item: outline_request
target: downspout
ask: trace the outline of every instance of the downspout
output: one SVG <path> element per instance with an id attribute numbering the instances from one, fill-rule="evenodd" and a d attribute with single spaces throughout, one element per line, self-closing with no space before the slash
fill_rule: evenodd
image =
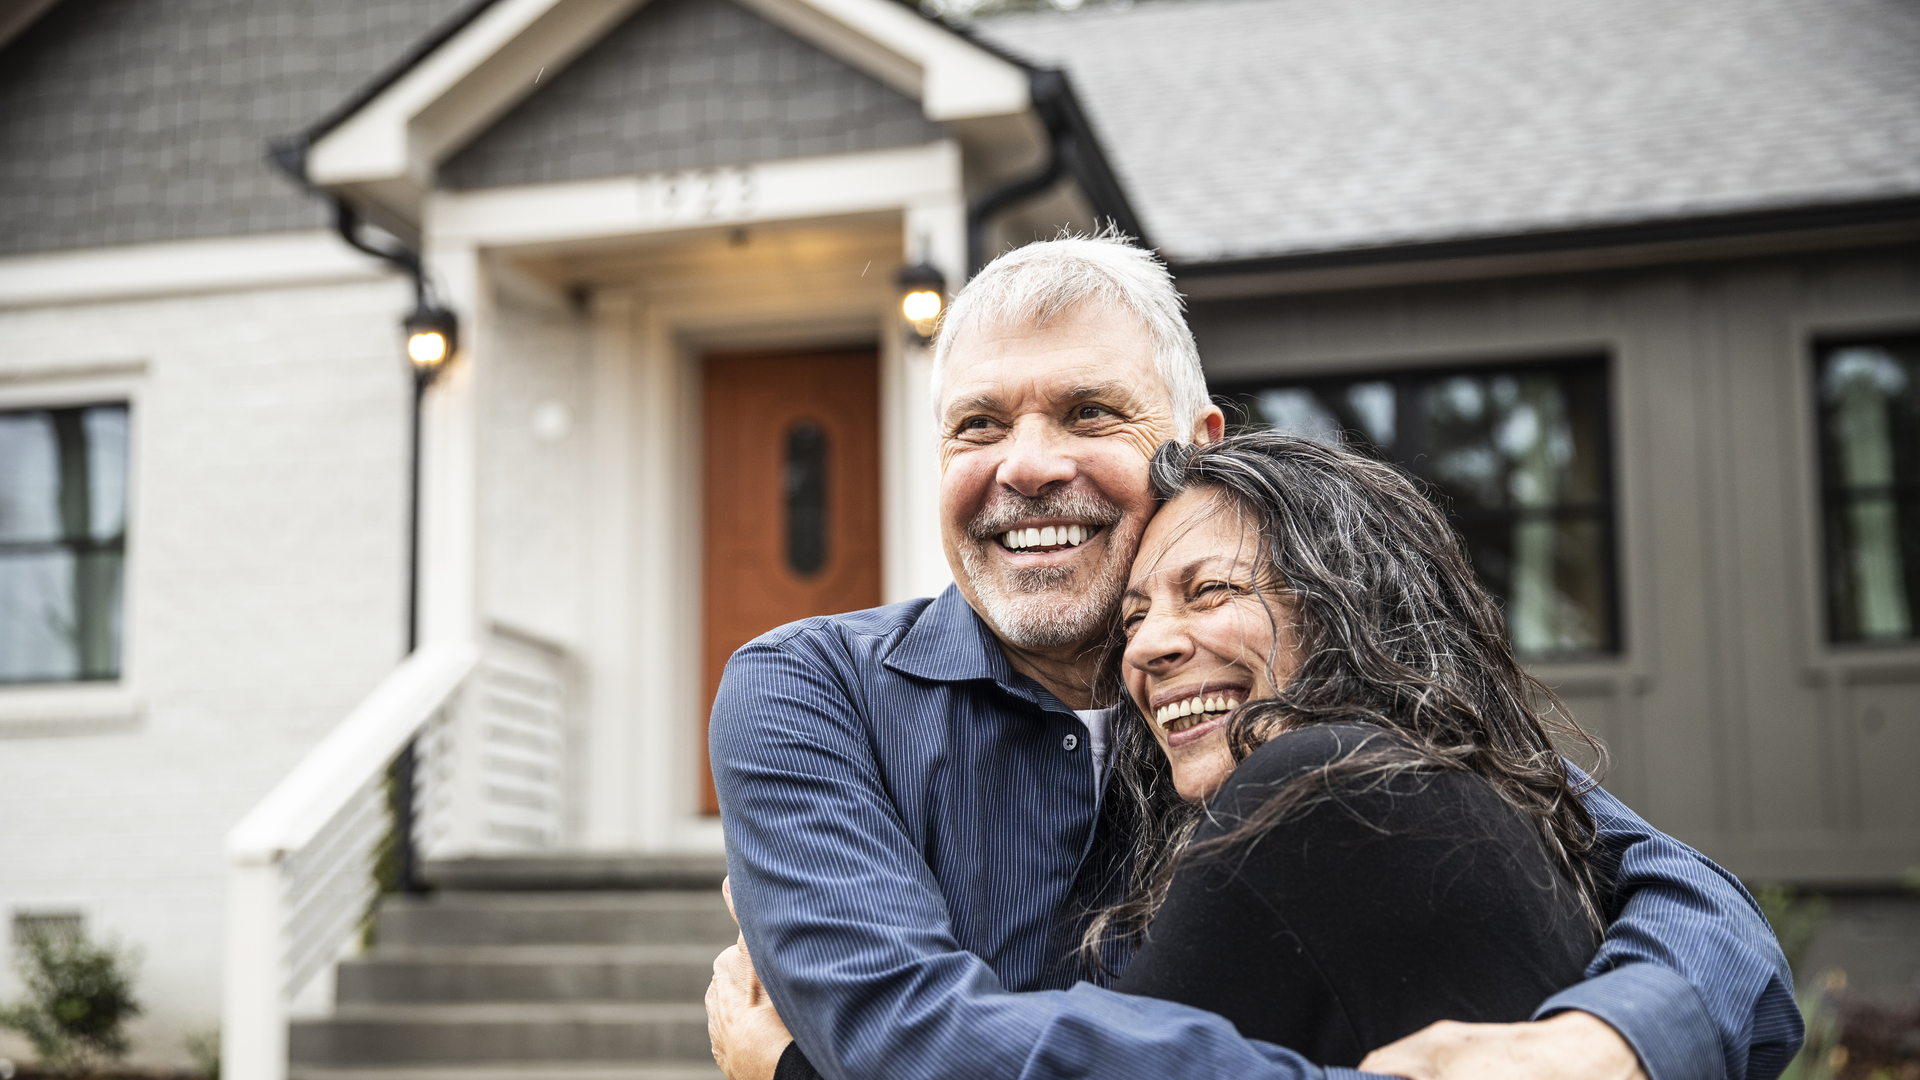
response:
<path id="1" fill-rule="evenodd" d="M 305 190 L 331 200 L 336 231 L 347 245 L 388 263 L 408 274 L 413 284 L 417 310 L 427 309 L 432 293 L 420 255 L 397 241 L 391 245 L 377 245 L 360 236 L 361 217 L 344 197 L 317 189 L 306 176 L 306 139 L 298 138 L 271 145 L 268 159 Z M 419 752 L 417 738 L 411 738 L 388 768 L 388 804 L 394 819 L 394 881 L 402 893 L 418 896 L 429 891 L 420 870 L 416 836 L 417 814 L 414 793 Z M 415 369 L 411 397 L 409 515 L 408 519 L 406 653 L 415 654 L 419 638 L 422 422 L 423 397 L 434 372 Z"/>
<path id="2" fill-rule="evenodd" d="M 330 196 L 333 204 L 335 229 L 345 242 L 356 249 L 392 264 L 409 275 L 414 285 L 417 307 L 427 306 L 430 294 L 423 265 L 418 254 L 399 244 L 388 247 L 370 243 L 360 235 L 361 218 L 357 211 L 341 196 Z"/>
<path id="3" fill-rule="evenodd" d="M 343 197 L 316 187 L 307 176 L 308 136 L 296 135 L 271 143 L 267 157 L 271 164 L 306 192 L 328 200 L 332 206 L 335 230 L 342 239 L 353 248 L 380 259 L 407 273 L 414 285 L 417 306 L 424 306 L 431 295 L 422 261 L 417 253 L 397 243 L 387 246 L 372 244 L 360 235 L 361 216 Z"/>
<path id="4" fill-rule="evenodd" d="M 967 212 L 968 277 L 976 273 L 986 264 L 987 231 L 994 216 L 1008 207 L 1042 192 L 1055 184 L 1065 170 L 1068 154 L 1072 152 L 1074 137 L 1069 127 L 1059 119 L 1060 110 L 1052 107 L 1067 85 L 1059 70 L 1037 69 L 1030 73 L 1030 94 L 1035 109 L 1046 125 L 1048 137 L 1048 159 L 1038 171 L 984 192 L 970 201 Z"/>

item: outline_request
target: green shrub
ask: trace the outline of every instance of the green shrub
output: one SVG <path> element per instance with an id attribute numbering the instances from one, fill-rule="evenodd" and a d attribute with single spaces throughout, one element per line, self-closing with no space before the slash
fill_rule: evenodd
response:
<path id="1" fill-rule="evenodd" d="M 208 1080 L 220 1080 L 220 1031 L 218 1026 L 210 1029 L 188 1033 L 182 1038 L 183 1046 L 195 1063 L 201 1075 Z"/>
<path id="2" fill-rule="evenodd" d="M 1802 967 L 1806 953 L 1825 921 L 1829 903 L 1821 894 L 1803 894 L 1793 888 L 1777 885 L 1767 885 L 1754 889 L 1754 895 L 1777 938 L 1798 982 L 1804 975 Z"/>
<path id="3" fill-rule="evenodd" d="M 71 1071 L 86 1068 L 102 1058 L 120 1058 L 128 1048 L 125 1023 L 142 1010 L 133 995 L 131 955 L 114 944 L 95 944 L 82 932 L 33 930 L 24 935 L 14 961 L 26 991 L 25 997 L 0 1010 L 0 1026 L 18 1031 L 31 1042 L 42 1064 L 54 1070 Z"/>

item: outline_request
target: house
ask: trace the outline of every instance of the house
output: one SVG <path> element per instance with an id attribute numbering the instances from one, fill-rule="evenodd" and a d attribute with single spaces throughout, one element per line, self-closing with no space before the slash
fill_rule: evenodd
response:
<path id="1" fill-rule="evenodd" d="M 1357 441 L 1406 464 L 1447 499 L 1528 663 L 1613 750 L 1612 791 L 1750 880 L 1887 891 L 1920 850 L 1920 17 L 1889 0 L 1697 0 L 1685 5 L 1499 0 L 1183 0 L 944 23 L 887 0 L 251 0 L 8 0 L 0 12 L 0 900 L 19 925 L 75 916 L 142 949 L 142 1059 L 177 1060 L 180 1036 L 220 1021 L 232 1076 L 284 1075 L 289 1018 L 329 1013 L 338 958 L 354 953 L 399 760 L 419 856 L 468 868 L 539 854 L 700 855 L 720 846 L 703 759 L 703 711 L 727 652 L 778 621 L 933 593 L 948 581 L 936 534 L 926 348 L 898 313 L 903 281 L 955 288 L 982 258 L 1015 242 L 1117 222 L 1175 266 L 1213 384 L 1253 422 Z M 453 355 L 415 379 L 400 320 L 446 310 Z M 1911 980 L 1920 958 L 1882 948 L 1889 980 Z"/>

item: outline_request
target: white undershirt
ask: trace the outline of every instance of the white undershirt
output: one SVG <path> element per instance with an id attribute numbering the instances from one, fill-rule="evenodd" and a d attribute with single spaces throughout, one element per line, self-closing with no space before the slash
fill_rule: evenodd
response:
<path id="1" fill-rule="evenodd" d="M 1110 734 L 1111 721 L 1119 709 L 1118 705 L 1102 709 L 1075 710 L 1076 715 L 1082 720 L 1088 731 L 1088 746 L 1093 765 L 1096 793 L 1100 790 Z"/>

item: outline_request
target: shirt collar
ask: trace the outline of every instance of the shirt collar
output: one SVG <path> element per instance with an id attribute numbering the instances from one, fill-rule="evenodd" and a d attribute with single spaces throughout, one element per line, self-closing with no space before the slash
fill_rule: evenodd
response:
<path id="1" fill-rule="evenodd" d="M 1073 712 L 1043 687 L 1012 669 L 991 629 L 953 585 L 949 585 L 922 613 L 883 661 L 887 667 L 904 675 L 939 682 L 991 681 L 1015 696 L 1053 711 Z"/>

